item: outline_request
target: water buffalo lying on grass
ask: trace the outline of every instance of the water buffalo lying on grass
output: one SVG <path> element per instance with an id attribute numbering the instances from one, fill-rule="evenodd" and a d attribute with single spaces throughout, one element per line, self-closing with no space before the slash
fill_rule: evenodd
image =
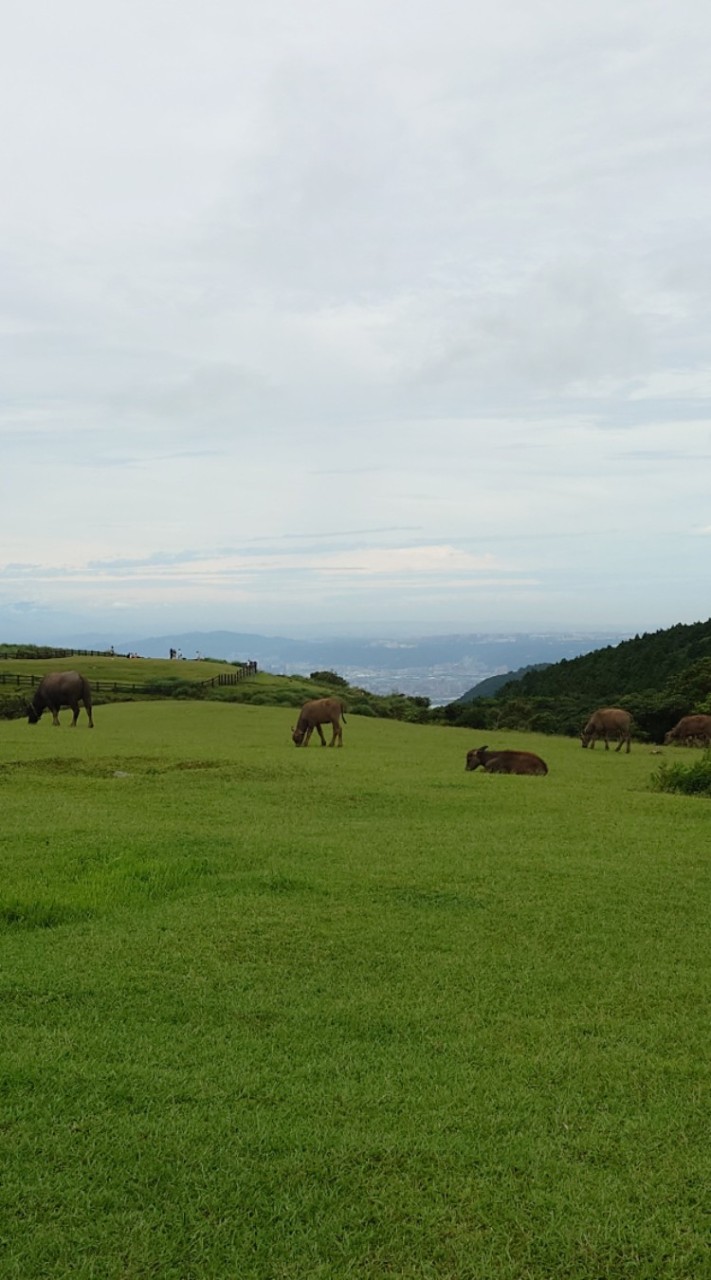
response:
<path id="1" fill-rule="evenodd" d="M 615 751 L 619 752 L 623 744 L 626 743 L 626 752 L 630 753 L 631 735 L 631 715 L 623 709 L 614 707 L 607 707 L 596 710 L 590 717 L 581 734 L 581 743 L 584 749 L 589 746 L 593 749 L 598 738 L 604 739 L 605 745 L 605 750 L 609 750 L 609 738 L 620 738 Z"/>
<path id="2" fill-rule="evenodd" d="M 346 724 L 344 704 L 338 698 L 329 697 L 306 702 L 302 708 L 296 726 L 292 731 L 292 741 L 298 746 L 308 746 L 314 727 L 318 732 L 322 746 L 326 746 L 322 725 L 331 723 L 333 732 L 329 746 L 342 746 L 342 729 L 340 723 L 340 716 Z"/>
<path id="3" fill-rule="evenodd" d="M 665 736 L 664 741 L 665 745 L 676 743 L 683 745 L 689 745 L 697 740 L 707 746 L 711 744 L 711 715 L 701 714 L 696 714 L 682 717 L 679 721 Z"/>
<path id="4" fill-rule="evenodd" d="M 53 725 L 58 727 L 60 723 L 58 713 L 61 707 L 69 707 L 73 712 L 72 728 L 76 726 L 80 710 L 79 703 L 83 702 L 89 721 L 89 727 L 93 728 L 91 688 L 87 679 L 75 671 L 49 673 L 40 682 L 32 698 L 28 708 L 28 718 L 30 725 L 38 722 L 46 707 L 52 712 Z"/>
<path id="5" fill-rule="evenodd" d="M 507 750 L 489 751 L 487 746 L 468 751 L 466 759 L 466 771 L 473 771 L 481 765 L 487 773 L 500 773 L 530 775 L 544 775 L 548 773 L 548 768 L 543 759 L 533 753 L 523 751 Z"/>

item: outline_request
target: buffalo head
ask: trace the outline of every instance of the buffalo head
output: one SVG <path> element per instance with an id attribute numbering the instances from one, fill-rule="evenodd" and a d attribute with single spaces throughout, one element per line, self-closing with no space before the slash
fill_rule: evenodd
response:
<path id="1" fill-rule="evenodd" d="M 467 753 L 465 771 L 473 771 L 481 766 L 485 766 L 486 762 L 486 758 L 485 753 L 489 750 L 487 746 L 476 749 L 472 749 Z"/>

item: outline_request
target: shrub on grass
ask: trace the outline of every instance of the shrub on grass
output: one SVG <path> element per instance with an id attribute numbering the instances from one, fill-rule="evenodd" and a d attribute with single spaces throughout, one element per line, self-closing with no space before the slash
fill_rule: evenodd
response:
<path id="1" fill-rule="evenodd" d="M 172 694 L 173 697 L 178 699 L 199 700 L 204 700 L 206 693 L 205 689 L 201 686 L 193 682 L 182 682 L 176 686 Z"/>
<path id="2" fill-rule="evenodd" d="M 166 678 L 147 682 L 143 687 L 143 692 L 153 697 L 187 699 L 192 700 L 205 698 L 205 691 L 204 687 L 192 681 L 181 680 L 180 678 Z"/>
<path id="3" fill-rule="evenodd" d="M 652 788 L 657 791 L 681 793 L 687 795 L 699 795 L 711 797 L 711 750 L 707 750 L 700 759 L 690 765 L 680 763 L 670 764 L 663 762 L 652 778 Z"/>
<path id="4" fill-rule="evenodd" d="M 29 695 L 25 693 L 13 692 L 4 692 L 0 694 L 0 719 L 8 719 L 6 720 L 21 718 L 27 714 Z"/>
<path id="5" fill-rule="evenodd" d="M 315 671 L 310 674 L 310 679 L 320 683 L 335 687 L 348 687 L 348 682 L 345 678 L 330 670 L 324 670 L 320 671 Z"/>

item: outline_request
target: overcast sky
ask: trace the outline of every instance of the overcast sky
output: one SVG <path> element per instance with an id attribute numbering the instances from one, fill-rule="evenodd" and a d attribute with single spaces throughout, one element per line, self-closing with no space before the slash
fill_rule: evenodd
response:
<path id="1" fill-rule="evenodd" d="M 2 488 L 0 566 L 0 640 L 46 640 L 88 630 L 132 637 L 188 628 L 318 634 L 598 628 L 634 632 L 709 617 L 711 529 L 711 99 L 708 74 L 711 12 L 705 0 L 519 0 L 267 0 L 28 0 L 4 9 L 0 61 L 0 295 Z"/>

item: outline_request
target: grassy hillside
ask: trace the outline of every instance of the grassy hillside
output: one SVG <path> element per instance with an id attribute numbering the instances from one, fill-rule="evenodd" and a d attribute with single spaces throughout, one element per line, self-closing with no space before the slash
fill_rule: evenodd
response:
<path id="1" fill-rule="evenodd" d="M 76 654 L 65 657 L 34 658 L 0 657 L 0 676 L 6 673 L 40 676 L 48 671 L 73 670 L 77 669 L 91 681 L 113 681 L 141 684 L 155 680 L 172 678 L 199 683 L 212 678 L 219 673 L 234 672 L 236 668 L 230 664 L 209 660 L 181 661 L 165 659 L 129 658 L 123 655 L 112 657 L 102 655 Z"/>
<path id="2" fill-rule="evenodd" d="M 0 929 L 3 951 L 3 1276 L 26 1280 L 37 1277 L 286 1280 L 392 1277 L 451 1280 L 620 1280 L 632 1275 L 679 1280 L 706 1274 L 709 1176 L 707 1085 L 710 884 L 706 802 L 649 790 L 658 758 L 642 747 L 628 756 L 583 751 L 569 740 L 499 732 L 488 743 L 537 749 L 550 763 L 547 779 L 465 774 L 464 754 L 482 735 L 352 716 L 340 750 L 297 750 L 289 743 L 291 708 L 172 701 L 101 706 L 94 730 L 0 722 L 3 833 L 0 845 Z"/>
<path id="3" fill-rule="evenodd" d="M 0 717 L 11 718 L 23 716 L 32 693 L 31 677 L 36 683 L 48 671 L 78 669 L 90 680 L 94 704 L 170 697 L 270 705 L 282 705 L 297 708 L 310 699 L 333 695 L 342 697 L 347 707 L 357 714 L 421 721 L 427 718 L 428 699 L 397 694 L 379 695 L 349 685 L 336 674 L 326 671 L 313 674 L 318 678 L 276 675 L 259 671 L 245 675 L 241 665 L 208 660 L 130 659 L 121 655 L 74 654 L 66 657 L 19 658 L 14 656 L 0 657 Z M 239 677 L 239 683 L 218 684 L 218 679 Z"/>

